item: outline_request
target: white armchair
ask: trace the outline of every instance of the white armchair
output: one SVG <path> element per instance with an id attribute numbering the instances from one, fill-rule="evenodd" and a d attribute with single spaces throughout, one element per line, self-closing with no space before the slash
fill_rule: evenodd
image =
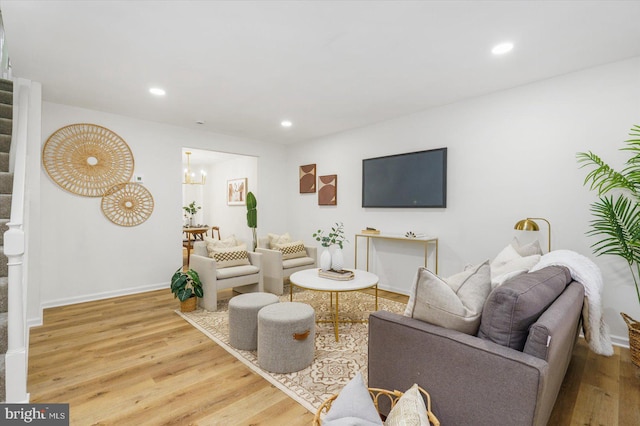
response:
<path id="1" fill-rule="evenodd" d="M 233 266 L 222 268 L 217 267 L 217 261 L 209 256 L 205 242 L 198 242 L 194 243 L 194 248 L 190 260 L 190 268 L 194 270 L 198 273 L 203 286 L 204 297 L 199 300 L 199 306 L 209 311 L 217 311 L 217 291 L 223 289 L 232 288 L 236 291 L 243 293 L 248 292 L 263 291 L 263 278 L 262 255 L 258 253 L 248 252 L 248 256 L 250 265 Z"/>
<path id="2" fill-rule="evenodd" d="M 269 248 L 269 237 L 258 238 L 258 246 L 255 252 L 263 255 L 262 266 L 263 264 L 264 291 L 278 295 L 283 293 L 284 280 L 289 278 L 294 272 L 317 267 L 317 248 L 313 246 L 304 246 L 306 256 L 298 257 L 287 259 L 283 259 L 283 251 Z"/>

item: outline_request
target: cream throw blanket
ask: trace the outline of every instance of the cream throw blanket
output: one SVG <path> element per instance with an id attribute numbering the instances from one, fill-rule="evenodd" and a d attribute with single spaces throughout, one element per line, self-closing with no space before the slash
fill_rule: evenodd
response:
<path id="1" fill-rule="evenodd" d="M 614 354 L 608 327 L 603 318 L 602 303 L 603 278 L 600 270 L 591 260 L 584 256 L 569 250 L 556 250 L 542 256 L 539 262 L 532 268 L 531 272 L 553 265 L 563 266 L 569 269 L 573 279 L 583 285 L 585 289 L 585 302 L 582 315 L 582 320 L 585 338 L 591 350 L 600 355 L 610 356 Z"/>

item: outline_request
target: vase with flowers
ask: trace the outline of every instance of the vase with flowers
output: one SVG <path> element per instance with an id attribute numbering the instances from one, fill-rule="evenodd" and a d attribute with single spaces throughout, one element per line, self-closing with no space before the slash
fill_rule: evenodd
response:
<path id="1" fill-rule="evenodd" d="M 189 227 L 193 226 L 193 218 L 196 213 L 201 209 L 201 206 L 196 206 L 196 201 L 192 201 L 189 205 L 183 207 L 185 217 L 188 219 L 188 225 Z"/>
<path id="2" fill-rule="evenodd" d="M 329 270 L 342 271 L 344 264 L 344 259 L 342 251 L 344 243 L 348 242 L 345 236 L 343 222 L 336 222 L 331 231 L 326 233 L 320 229 L 315 232 L 313 236 L 325 249 L 321 255 L 320 262 L 321 269 L 325 271 Z M 329 247 L 334 246 L 338 246 L 334 250 L 333 255 L 330 254 Z"/>

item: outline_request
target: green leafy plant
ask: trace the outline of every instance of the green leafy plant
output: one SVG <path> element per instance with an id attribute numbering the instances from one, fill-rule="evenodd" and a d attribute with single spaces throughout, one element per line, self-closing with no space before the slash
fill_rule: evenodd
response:
<path id="1" fill-rule="evenodd" d="M 584 185 L 597 192 L 600 199 L 591 204 L 590 210 L 595 218 L 590 223 L 592 229 L 586 234 L 603 237 L 591 246 L 597 256 L 605 254 L 619 256 L 627 260 L 640 304 L 640 291 L 638 283 L 640 276 L 640 126 L 634 125 L 630 132 L 631 139 L 624 142 L 628 145 L 620 150 L 630 152 L 631 156 L 626 162 L 622 171 L 617 171 L 592 152 L 581 152 L 577 154 L 578 163 L 583 167 L 593 168 L 587 175 L 584 181 Z"/>
<path id="2" fill-rule="evenodd" d="M 320 229 L 312 235 L 316 240 L 320 242 L 323 247 L 329 247 L 332 245 L 338 245 L 342 250 L 344 242 L 345 243 L 349 241 L 345 238 L 343 223 L 341 222 L 336 222 L 334 227 L 332 227 L 330 232 L 326 233 Z"/>
<path id="3" fill-rule="evenodd" d="M 188 205 L 183 207 L 183 209 L 188 216 L 190 217 L 196 214 L 199 209 L 200 211 L 201 207 L 202 206 L 197 206 L 195 200 Z"/>
<path id="4" fill-rule="evenodd" d="M 247 225 L 252 229 L 253 237 L 253 249 L 255 252 L 257 245 L 257 235 L 256 231 L 257 225 L 257 201 L 254 194 L 252 192 L 248 192 L 246 197 L 247 217 Z"/>
<path id="5" fill-rule="evenodd" d="M 199 297 L 203 297 L 203 288 L 198 273 L 194 270 L 190 269 L 184 272 L 181 266 L 173 275 L 171 279 L 171 292 L 174 294 L 174 298 L 178 298 L 182 302 L 183 302 L 190 298 L 195 296 Z"/>

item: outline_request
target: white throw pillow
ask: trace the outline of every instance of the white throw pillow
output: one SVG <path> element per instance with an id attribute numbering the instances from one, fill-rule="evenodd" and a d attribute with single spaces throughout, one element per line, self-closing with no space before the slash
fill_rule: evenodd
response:
<path id="1" fill-rule="evenodd" d="M 510 244 L 501 251 L 491 263 L 491 281 L 492 289 L 497 287 L 503 283 L 508 279 L 519 274 L 527 272 L 540 261 L 541 256 L 537 254 L 526 256 L 520 255 L 514 246 Z"/>
<path id="2" fill-rule="evenodd" d="M 383 426 L 430 426 L 426 405 L 416 383 L 410 389 L 403 394 L 389 414 Z"/>
<path id="3" fill-rule="evenodd" d="M 238 246 L 239 244 L 234 234 L 230 236 L 221 240 L 216 239 L 205 236 L 204 239 L 208 249 L 210 245 L 213 248 L 225 248 Z"/>
<path id="4" fill-rule="evenodd" d="M 472 335 L 476 334 L 480 323 L 483 305 L 491 290 L 491 285 L 489 261 L 483 263 L 467 269 L 446 279 L 442 279 L 424 267 L 419 268 L 412 286 L 408 303 L 404 315 L 437 325 Z"/>
<path id="5" fill-rule="evenodd" d="M 350 425 L 359 426 L 383 426 L 382 422 L 360 372 L 357 372 L 356 376 L 348 382 L 333 402 L 329 411 L 324 418 L 322 424 L 324 426 L 346 426 Z"/>
<path id="6" fill-rule="evenodd" d="M 288 232 L 285 233 L 281 235 L 270 233 L 267 236 L 269 240 L 269 248 L 271 249 L 275 249 L 275 245 L 278 244 L 282 244 L 291 242 L 291 238 Z"/>
<path id="7" fill-rule="evenodd" d="M 538 240 L 534 240 L 533 242 L 527 244 L 521 245 L 518 239 L 514 237 L 511 243 L 512 247 L 523 257 L 534 255 L 542 255 L 543 253 L 542 248 L 541 248 Z"/>

